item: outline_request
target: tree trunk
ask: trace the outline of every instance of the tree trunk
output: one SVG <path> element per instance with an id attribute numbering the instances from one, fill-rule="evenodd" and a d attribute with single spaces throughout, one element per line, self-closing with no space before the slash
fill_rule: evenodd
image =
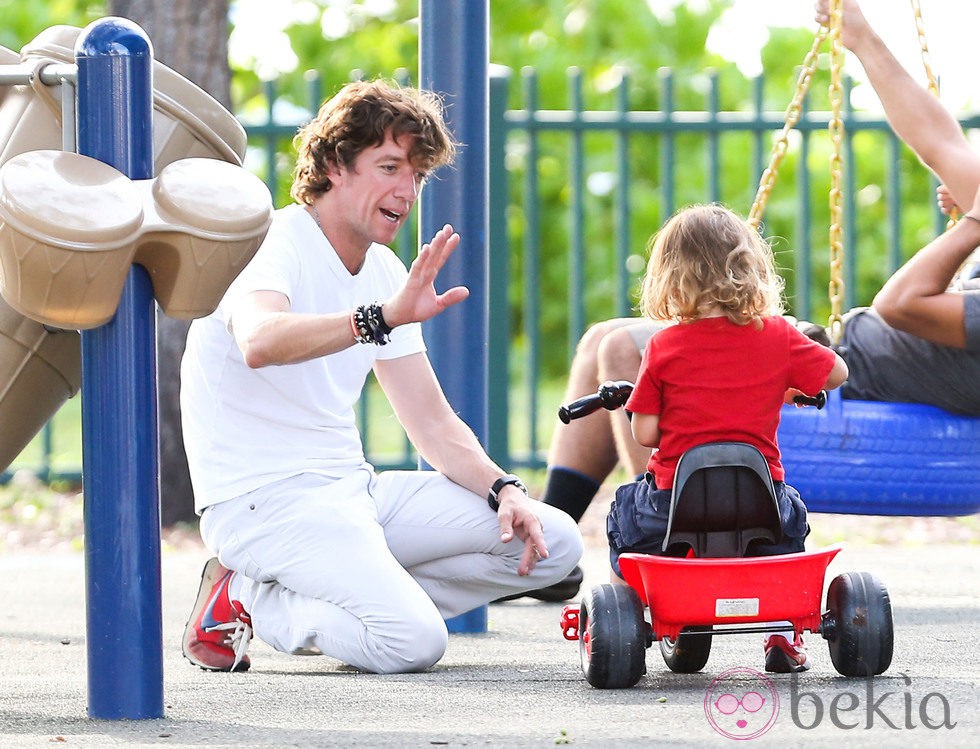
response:
<path id="1" fill-rule="evenodd" d="M 197 85 L 230 110 L 230 71 L 227 58 L 228 26 L 228 0 L 108 0 L 108 14 L 127 18 L 139 24 L 150 38 L 155 58 Z M 166 317 L 158 308 L 157 317 L 158 401 L 160 469 L 161 524 L 166 527 L 182 521 L 196 521 L 192 491 L 182 437 L 179 403 L 179 368 L 189 322 Z"/>

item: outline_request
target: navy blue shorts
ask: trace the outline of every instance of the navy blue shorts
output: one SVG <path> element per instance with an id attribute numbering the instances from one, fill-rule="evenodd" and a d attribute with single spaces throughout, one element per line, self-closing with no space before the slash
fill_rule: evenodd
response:
<path id="1" fill-rule="evenodd" d="M 666 533 L 672 490 L 662 490 L 655 487 L 648 473 L 634 482 L 619 486 L 607 517 L 607 534 L 610 550 L 610 562 L 617 575 L 621 576 L 618 561 L 619 554 L 627 552 L 663 555 L 662 546 Z M 804 551 L 804 541 L 809 531 L 806 506 L 795 488 L 781 481 L 773 481 L 781 519 L 782 537 L 776 544 L 757 542 L 751 545 L 748 556 L 764 556 L 799 552 Z"/>

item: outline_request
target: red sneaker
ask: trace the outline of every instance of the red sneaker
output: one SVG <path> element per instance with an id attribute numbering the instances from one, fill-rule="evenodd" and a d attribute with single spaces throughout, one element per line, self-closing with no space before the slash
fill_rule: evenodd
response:
<path id="1" fill-rule="evenodd" d="M 796 634 L 794 642 L 790 643 L 786 638 L 779 634 L 769 636 L 765 644 L 765 671 L 776 673 L 787 673 L 802 672 L 809 669 L 810 665 L 807 653 L 804 647 L 801 635 Z"/>
<path id="2" fill-rule="evenodd" d="M 183 655 L 192 663 L 203 669 L 211 671 L 246 671 L 250 666 L 250 660 L 246 652 L 252 633 L 251 620 L 240 602 L 230 600 L 227 587 L 234 573 L 221 565 L 217 558 L 212 558 L 205 564 L 197 599 L 185 628 L 182 647 Z"/>

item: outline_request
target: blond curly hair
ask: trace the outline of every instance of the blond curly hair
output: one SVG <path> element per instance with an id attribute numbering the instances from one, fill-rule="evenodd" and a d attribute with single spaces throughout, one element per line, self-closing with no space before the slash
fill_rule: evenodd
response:
<path id="1" fill-rule="evenodd" d="M 713 310 L 720 310 L 731 322 L 742 325 L 752 322 L 760 326 L 762 318 L 783 313 L 783 279 L 776 273 L 771 247 L 758 231 L 730 210 L 719 203 L 693 206 L 677 211 L 650 240 L 648 264 L 641 292 L 641 310 L 649 318 L 682 322 L 694 320 Z"/>

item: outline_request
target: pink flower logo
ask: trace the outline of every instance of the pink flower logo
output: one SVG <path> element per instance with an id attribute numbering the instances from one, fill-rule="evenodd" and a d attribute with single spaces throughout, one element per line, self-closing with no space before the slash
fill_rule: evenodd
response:
<path id="1" fill-rule="evenodd" d="M 774 725 L 779 711 L 779 697 L 772 683 L 763 673 L 744 667 L 737 667 L 721 673 L 711 684 L 705 694 L 704 709 L 709 723 L 716 732 L 734 740 L 749 740 L 763 735 Z"/>

